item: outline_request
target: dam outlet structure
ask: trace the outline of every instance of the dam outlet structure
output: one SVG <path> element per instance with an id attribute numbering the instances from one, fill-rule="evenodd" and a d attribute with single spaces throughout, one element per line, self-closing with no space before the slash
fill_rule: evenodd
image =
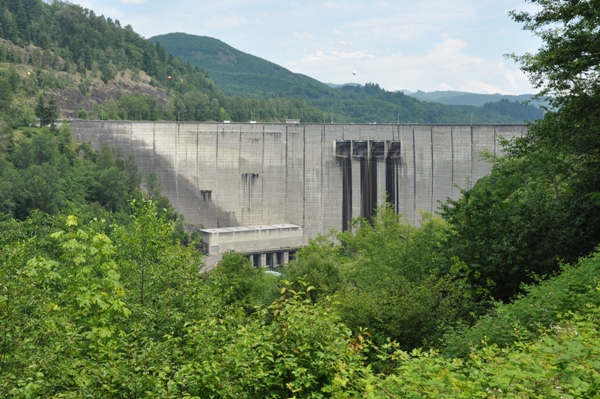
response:
<path id="1" fill-rule="evenodd" d="M 441 202 L 460 197 L 460 188 L 466 188 L 488 173 L 491 167 L 480 155 L 482 150 L 501 155 L 500 140 L 524 136 L 527 130 L 525 124 L 489 125 L 422 124 L 331 124 L 155 122 L 74 120 L 70 122 L 74 140 L 91 143 L 98 150 L 106 141 L 112 147 L 121 147 L 125 154 L 134 154 L 140 172 L 145 175 L 154 173 L 177 212 L 184 215 L 186 221 L 201 230 L 207 254 L 221 254 L 231 249 L 250 254 L 258 265 L 274 265 L 284 261 L 299 247 L 321 234 L 326 234 L 332 229 L 340 231 L 351 229 L 353 219 L 360 217 L 371 220 L 377 207 L 387 202 L 409 223 L 419 225 L 421 210 L 435 212 Z M 271 254 L 268 262 L 262 254 Z"/>

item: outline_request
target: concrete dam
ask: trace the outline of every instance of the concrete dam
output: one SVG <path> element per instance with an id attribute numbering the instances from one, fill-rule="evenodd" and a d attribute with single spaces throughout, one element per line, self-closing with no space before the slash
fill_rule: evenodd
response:
<path id="1" fill-rule="evenodd" d="M 245 237 L 248 248 L 238 249 L 250 253 L 255 246 L 302 246 L 319 234 L 348 229 L 353 218 L 360 216 L 371 218 L 375 207 L 386 200 L 412 224 L 419 224 L 419 210 L 436 211 L 439 202 L 449 198 L 457 199 L 460 193 L 456 186 L 466 187 L 489 172 L 491 166 L 480 158 L 479 151 L 485 149 L 493 153 L 500 152 L 499 138 L 523 137 L 527 129 L 526 125 L 464 125 L 243 123 L 93 121 L 76 120 L 71 122 L 74 140 L 89 141 L 97 150 L 106 141 L 113 147 L 121 147 L 126 154 L 134 154 L 139 170 L 145 175 L 154 172 L 176 211 L 184 215 L 187 222 L 214 233 L 222 232 L 220 252 L 226 246 L 234 247 L 230 236 Z"/>

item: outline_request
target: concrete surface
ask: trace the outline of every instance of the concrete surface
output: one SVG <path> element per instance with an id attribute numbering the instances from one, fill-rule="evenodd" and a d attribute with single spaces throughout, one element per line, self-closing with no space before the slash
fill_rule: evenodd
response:
<path id="1" fill-rule="evenodd" d="M 459 191 L 455 186 L 466 187 L 489 172 L 490 166 L 479 157 L 478 151 L 485 148 L 497 154 L 500 150 L 497 139 L 525 135 L 526 125 L 515 125 L 321 124 L 295 124 L 90 121 L 73 120 L 71 124 L 74 140 L 91 142 L 98 149 L 104 141 L 123 148 L 125 154 L 134 153 L 140 171 L 146 175 L 154 171 L 177 212 L 185 216 L 187 222 L 204 229 L 264 225 L 291 224 L 302 226 L 303 242 L 334 229 L 343 230 L 352 218 L 361 216 L 369 217 L 375 204 L 383 202 L 386 189 L 398 212 L 411 223 L 419 224 L 419 210 L 436 211 L 439 201 L 458 197 Z M 399 157 L 376 156 L 365 157 L 360 154 L 360 141 L 368 141 L 375 152 L 379 141 L 400 143 Z M 352 143 L 353 153 L 347 158 L 336 153 L 336 142 L 347 141 Z"/>

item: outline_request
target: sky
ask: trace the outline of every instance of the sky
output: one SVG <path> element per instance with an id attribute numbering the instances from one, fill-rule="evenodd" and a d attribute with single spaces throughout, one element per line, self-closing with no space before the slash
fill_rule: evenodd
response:
<path id="1" fill-rule="evenodd" d="M 513 61 L 504 56 L 510 53 L 536 52 L 542 43 L 508 16 L 510 10 L 532 11 L 530 3 L 521 0 L 254 0 L 75 0 L 71 2 L 120 22 L 122 26 L 131 25 L 134 31 L 146 38 L 161 34 L 179 32 L 216 38 L 237 49 L 326 83 L 376 83 L 388 91 L 402 90 L 417 91 L 455 90 L 479 93 L 522 94 L 535 92 L 528 79 Z"/>

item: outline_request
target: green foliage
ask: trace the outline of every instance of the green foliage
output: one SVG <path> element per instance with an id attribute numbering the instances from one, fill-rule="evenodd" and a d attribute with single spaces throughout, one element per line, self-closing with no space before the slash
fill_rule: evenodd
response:
<path id="1" fill-rule="evenodd" d="M 599 285 L 600 259 L 600 254 L 597 252 L 588 258 L 582 260 L 576 265 L 563 267 L 561 274 L 554 278 L 536 285 L 531 285 L 524 287 L 524 294 L 520 295 L 515 301 L 509 304 L 497 304 L 492 311 L 478 320 L 474 326 L 459 330 L 446 337 L 444 344 L 445 352 L 453 356 L 466 356 L 472 348 L 479 346 L 483 343 L 504 347 L 513 344 L 516 339 L 525 339 L 532 340 L 538 338 L 541 332 L 550 327 L 559 323 L 561 316 L 573 312 L 581 311 L 590 305 L 600 306 L 600 291 L 595 288 Z"/>
<path id="2" fill-rule="evenodd" d="M 600 398 L 600 375 L 598 368 L 600 357 L 600 336 L 596 327 L 599 308 L 595 307 L 585 311 L 583 315 L 571 315 L 560 324 L 545 332 L 541 339 L 531 342 L 520 340 L 513 347 L 501 349 L 492 345 L 472 352 L 467 360 L 442 358 L 435 352 L 414 351 L 410 353 L 395 350 L 390 358 L 398 363 L 394 373 L 381 381 L 368 381 L 373 385 L 372 398 L 402 397 L 411 398 L 502 398 L 510 397 L 527 398 Z"/>
<path id="3" fill-rule="evenodd" d="M 9 82 L 6 79 L 2 78 L 0 80 L 0 113 L 5 113 L 9 108 L 13 100 L 14 93 L 12 88 Z"/>
<path id="4" fill-rule="evenodd" d="M 160 107 L 156 100 L 152 96 L 145 94 L 136 94 L 132 95 L 124 95 L 118 102 L 118 107 L 119 119 L 128 120 L 156 120 L 160 113 Z"/>
<path id="5" fill-rule="evenodd" d="M 97 85 L 92 77 L 98 77 L 105 85 L 114 81 L 118 73 L 124 74 L 128 70 L 135 74 L 143 69 L 152 79 L 153 84 L 182 95 L 189 89 L 198 90 L 213 98 L 218 95 L 218 88 L 202 71 L 178 60 L 162 56 L 165 52 L 161 46 L 152 44 L 133 31 L 130 26 L 122 27 L 119 22 L 103 16 L 98 16 L 92 11 L 71 3 L 59 1 L 45 3 L 40 0 L 27 0 L 27 7 L 22 9 L 21 2 L 7 2 L 0 4 L 0 36 L 7 40 L 0 51 L 0 57 L 12 64 L 7 75 L 13 93 L 34 97 L 42 90 L 55 92 L 77 85 L 84 95 L 89 94 L 91 84 Z M 171 85 L 166 76 L 176 76 L 178 84 Z M 71 75 L 74 69 L 81 74 L 81 78 Z M 28 75 L 25 79 L 21 78 L 17 70 Z M 124 112 L 131 112 L 131 107 L 127 105 Z M 74 111 L 62 109 L 62 113 Z M 20 65 L 26 61 L 30 66 Z M 36 72 L 30 72 L 33 66 Z"/>
<path id="6" fill-rule="evenodd" d="M 215 287 L 219 295 L 225 303 L 232 304 L 234 303 L 244 308 L 247 313 L 252 313 L 258 306 L 266 306 L 272 302 L 277 296 L 277 290 L 279 283 L 276 277 L 266 273 L 262 269 L 253 267 L 253 266 L 244 254 L 229 252 L 223 256 L 223 258 L 218 267 L 212 272 L 208 278 L 208 282 Z"/>
<path id="7" fill-rule="evenodd" d="M 79 110 L 77 113 L 77 118 L 80 119 L 84 119 L 84 120 L 89 118 L 89 115 L 87 111 L 85 110 Z"/>
<path id="8" fill-rule="evenodd" d="M 79 206 L 96 201 L 107 209 L 117 212 L 126 212 L 128 208 L 127 199 L 141 197 L 140 187 L 141 178 L 132 158 L 125 160 L 121 152 L 114 152 L 109 147 L 104 148 L 101 156 L 97 158 L 92 149 L 84 145 L 78 147 L 71 139 L 70 127 L 64 123 L 59 129 L 51 130 L 47 128 L 29 128 L 16 134 L 8 127 L 0 137 L 0 162 L 3 166 L 0 172 L 0 186 L 4 188 L 0 202 L 0 218 L 13 217 L 23 220 L 35 209 L 54 214 L 68 204 Z"/>
<path id="9" fill-rule="evenodd" d="M 387 204 L 378 208 L 372 224 L 363 219 L 359 219 L 354 222 L 354 230 L 341 233 L 338 237 L 348 253 L 361 265 L 361 269 L 367 273 L 377 273 L 387 269 L 392 270 L 409 281 L 418 282 L 428 275 L 433 270 L 449 270 L 449 259 L 444 259 L 441 250 L 446 237 L 449 233 L 447 226 L 443 221 L 424 213 L 421 223 L 421 227 L 417 228 L 401 220 L 401 215 L 396 214 L 392 206 Z M 376 272 L 375 268 L 382 268 Z"/>
<path id="10" fill-rule="evenodd" d="M 248 316 L 235 305 L 227 305 L 214 290 L 218 285 L 203 282 L 198 255 L 193 249 L 180 246 L 169 240 L 174 225 L 165 218 L 158 218 L 153 203 L 135 204 L 135 218 L 129 227 L 116 226 L 88 215 L 51 218 L 36 215 L 23 222 L 11 221 L 0 224 L 0 327 L 0 396 L 5 397 L 81 397 L 128 397 L 145 396 L 166 398 L 187 397 L 323 397 L 360 395 L 359 377 L 365 374 L 361 352 L 367 345 L 363 336 L 352 339 L 349 331 L 339 320 L 330 301 L 311 302 L 305 294 L 283 288 L 281 298 Z M 225 270 L 233 272 L 241 270 L 233 256 Z"/>
<path id="11" fill-rule="evenodd" d="M 497 161 L 490 176 L 480 179 L 472 189 L 462 191 L 462 197 L 455 201 L 449 201 L 442 205 L 442 215 L 454 229 L 451 241 L 452 250 L 477 273 L 473 274 L 472 284 L 489 288 L 494 298 L 506 301 L 519 291 L 520 283 L 533 281 L 536 275 L 550 275 L 559 269 L 559 259 L 570 263 L 594 247 L 592 242 L 582 239 L 590 230 L 589 220 L 586 216 L 591 215 L 589 207 L 571 191 L 568 185 L 569 175 L 561 173 L 559 164 L 561 160 L 558 156 L 551 168 L 544 170 L 542 161 L 537 165 L 532 165 L 533 158 L 510 158 Z"/>
<path id="12" fill-rule="evenodd" d="M 301 280 L 310 286 L 315 288 L 307 293 L 314 301 L 318 298 L 331 296 L 344 290 L 347 284 L 347 277 L 343 267 L 344 258 L 339 246 L 334 243 L 334 236 L 329 236 L 321 236 L 311 241 L 309 245 L 301 248 L 297 255 L 297 260 L 292 263 L 289 267 L 282 268 L 281 272 L 284 279 L 295 284 L 292 288 L 296 290 L 302 290 Z"/>
<path id="13" fill-rule="evenodd" d="M 419 229 L 402 222 L 391 206 L 379 208 L 372 225 L 362 220 L 357 221 L 355 233 L 345 232 L 337 236 L 348 254 L 349 261 L 347 270 L 348 280 L 352 282 L 349 288 L 340 298 L 340 307 L 346 323 L 356 331 L 360 326 L 370 328 L 375 343 L 381 344 L 388 339 L 396 340 L 404 349 L 433 344 L 441 335 L 443 325 L 455 323 L 460 320 L 470 319 L 469 312 L 474 310 L 475 295 L 467 282 L 468 271 L 464 265 L 443 255 L 442 246 L 448 233 L 448 228 L 441 220 L 425 216 Z"/>
<path id="14" fill-rule="evenodd" d="M 229 253 L 209 275 L 199 273 L 203 260 L 193 247 L 180 245 L 186 238 L 182 219 L 175 214 L 152 174 L 146 181 L 147 201 L 141 197 L 141 179 L 133 159 L 105 145 L 97 154 L 89 144 L 74 144 L 67 124 L 58 129 L 28 127 L 13 132 L 15 124 L 31 122 L 33 109 L 18 97 L 24 93 L 36 94 L 39 87 L 65 87 L 55 69 L 72 70 L 110 82 L 117 72 L 146 70 L 155 85 L 168 87 L 175 95 L 165 109 L 145 95 L 124 96 L 92 111 L 95 116 L 107 118 L 277 120 L 290 117 L 318 122 L 325 108 L 331 121 L 411 117 L 430 122 L 463 117 L 469 109 L 427 108 L 399 93 L 387 93 L 376 84 L 330 90 L 316 84 L 294 85 L 287 89 L 303 99 L 223 97 L 200 70 L 168 55 L 161 44 L 150 44 L 119 23 L 69 3 L 29 0 L 0 3 L 0 35 L 18 46 L 33 43 L 41 47 L 22 53 L 6 42 L 0 46 L 0 61 L 21 62 L 21 53 L 36 70 L 23 79 L 14 65 L 0 75 L 0 396 L 10 398 L 41 397 L 73 397 L 390 398 L 600 397 L 599 251 L 574 266 L 559 266 L 593 250 L 600 230 L 596 98 L 595 57 L 585 52 L 596 42 L 598 19 L 591 2 L 531 2 L 540 6 L 535 13 L 514 13 L 513 17 L 541 36 L 545 44 L 538 55 L 518 58 L 557 108 L 531 126 L 529 134 L 508 144 L 505 158 L 495 158 L 492 174 L 442 207 L 443 220 L 424 215 L 419 228 L 404 223 L 389 205 L 380 207 L 372 221 L 356 220 L 351 230 L 318 238 L 299 252 L 299 259 L 280 272 L 291 283 L 253 267 L 243 254 Z M 503 102 L 483 107 L 499 117 L 530 112 L 516 103 Z M 40 121 L 53 105 L 40 96 L 37 109 Z M 490 296 L 513 303 L 488 305 Z M 240 74 L 239 82 L 263 80 Z"/>
<path id="15" fill-rule="evenodd" d="M 320 92 L 329 91 L 326 86 L 306 76 L 295 74 L 279 66 L 251 55 L 239 51 L 216 39 L 205 37 L 200 37 L 182 33 L 171 33 L 154 37 L 149 40 L 175 56 L 188 61 L 208 71 L 219 87 L 226 94 L 232 96 L 240 96 L 254 98 L 268 98 L 265 93 L 273 93 L 277 97 L 291 97 L 284 92 L 298 87 L 309 86 L 317 87 Z"/>
<path id="16" fill-rule="evenodd" d="M 7 41 L 0 49 L 0 56 L 11 64 L 4 74 L 16 98 L 27 99 L 48 91 L 61 98 L 60 114 L 74 117 L 81 108 L 81 99 L 68 90 L 76 87 L 86 99 L 87 111 L 99 119 L 212 121 L 217 120 L 281 122 L 287 119 L 299 119 L 304 122 L 393 123 L 399 122 L 426 123 L 468 123 L 471 117 L 475 122 L 502 123 L 516 123 L 541 117 L 541 111 L 519 103 L 499 102 L 480 107 L 458 107 L 424 103 L 400 93 L 385 92 L 377 84 L 369 83 L 362 86 L 333 89 L 306 76 L 295 74 L 276 65 L 236 50 L 215 39 L 194 37 L 186 34 L 170 34 L 146 40 L 134 32 L 130 26 L 122 27 L 120 23 L 68 2 L 55 1 L 48 4 L 38 0 L 28 0 L 30 4 L 25 10 L 13 2 L 0 5 L 0 36 Z M 161 90 L 162 96 L 135 94 L 123 90 L 116 95 L 111 87 L 120 75 L 140 83 L 142 70 L 150 77 L 149 84 Z M 40 120 L 45 119 L 40 108 L 37 113 Z M 17 10 L 21 16 L 16 23 Z"/>
<path id="17" fill-rule="evenodd" d="M 186 362 L 177 376 L 188 393 L 200 397 L 248 398 L 284 398 L 288 397 L 305 398 L 347 397 L 360 396 L 363 391 L 358 379 L 364 372 L 361 351 L 365 349 L 364 337 L 360 336 L 355 340 L 351 339 L 350 331 L 340 323 L 328 302 L 312 303 L 303 292 L 292 292 L 284 288 L 282 297 L 270 306 L 251 315 L 243 325 L 232 319 L 211 319 L 200 322 L 191 323 L 183 342 L 188 348 L 198 348 L 187 354 Z"/>
<path id="18" fill-rule="evenodd" d="M 0 367 L 1 379 L 0 391 L 4 397 L 40 396 L 53 396 L 67 387 L 79 386 L 80 392 L 91 392 L 99 387 L 93 365 L 109 357 L 121 332 L 118 324 L 129 316 L 130 312 L 122 300 L 124 292 L 119 282 L 118 266 L 112 258 L 115 249 L 98 224 L 79 227 L 76 216 L 70 216 L 61 220 L 63 229 L 37 239 L 29 238 L 17 222 L 2 226 L 3 240 L 2 250 L 7 256 L 2 259 L 2 338 Z"/>
<path id="19" fill-rule="evenodd" d="M 221 267 L 207 278 L 198 273 L 201 263 L 195 251 L 172 242 L 173 223 L 165 216 L 158 217 L 153 202 L 134 203 L 134 216 L 130 226 L 119 226 L 86 214 L 50 217 L 35 213 L 23 222 L 13 220 L 0 223 L 0 342 L 0 396 L 5 397 L 178 397 L 284 398 L 371 397 L 592 397 L 599 394 L 600 336 L 596 328 L 598 315 L 598 254 L 569 269 L 559 278 L 527 291 L 528 295 L 511 305 L 497 307 L 496 321 L 484 328 L 489 333 L 500 327 L 497 337 L 507 336 L 512 327 L 513 341 L 502 342 L 493 337 L 479 348 L 471 349 L 465 359 L 446 358 L 433 351 L 402 351 L 400 343 L 373 345 L 364 328 L 353 333 L 341 322 L 348 316 L 339 308 L 345 304 L 337 289 L 338 302 L 323 294 L 312 296 L 313 287 L 300 280 L 294 288 L 287 282 L 279 291 L 280 297 L 267 306 L 257 306 L 250 314 L 241 306 L 252 302 L 252 286 L 263 272 L 249 266 L 244 256 L 229 253 Z M 444 278 L 427 277 L 396 299 L 396 309 L 374 299 L 380 316 L 390 309 L 399 316 L 390 319 L 423 332 L 423 323 L 432 323 L 433 310 L 444 313 L 449 307 L 438 299 L 443 296 L 454 305 L 464 300 L 459 294 L 470 291 L 462 278 L 469 273 L 466 265 L 456 260 Z M 326 241 L 314 244 L 308 256 L 333 256 L 345 263 L 341 247 Z M 385 374 L 374 374 L 365 362 L 377 356 Z M 361 233 L 372 241 L 377 233 Z M 385 231 L 397 229 L 388 221 Z"/>
<path id="20" fill-rule="evenodd" d="M 337 308 L 344 323 L 357 334 L 363 327 L 369 331 L 375 344 L 380 345 L 391 339 L 397 341 L 403 348 L 410 349 L 422 346 L 436 346 L 446 327 L 473 320 L 471 313 L 480 313 L 482 304 L 477 304 L 486 293 L 471 286 L 469 282 L 470 270 L 465 264 L 446 255 L 444 249 L 449 230 L 447 225 L 441 220 L 425 214 L 420 228 L 403 222 L 390 205 L 379 207 L 371 224 L 361 219 L 355 221 L 353 230 L 326 237 L 321 237 L 299 252 L 299 260 L 282 271 L 285 278 L 292 279 L 301 278 L 316 288 L 309 295 L 314 300 L 333 294 L 339 302 Z"/>
<path id="21" fill-rule="evenodd" d="M 600 209 L 597 199 L 600 171 L 600 144 L 597 133 L 600 120 L 595 110 L 599 93 L 594 70 L 599 60 L 587 54 L 600 37 L 596 29 L 598 18 L 592 3 L 564 1 L 551 2 L 532 0 L 537 6 L 533 12 L 513 12 L 513 18 L 541 37 L 544 42 L 538 53 L 515 57 L 537 87 L 542 89 L 540 96 L 551 96 L 550 102 L 554 109 L 546 113 L 544 118 L 530 125 L 527 135 L 507 144 L 507 157 L 496 161 L 490 176 L 477 182 L 473 188 L 464 191 L 461 199 L 444 204 L 442 213 L 456 233 L 453 238 L 454 253 L 467 263 L 477 274 L 479 281 L 472 282 L 481 286 L 491 285 L 492 296 L 507 302 L 519 290 L 520 284 L 531 282 L 539 275 L 550 275 L 558 270 L 560 261 L 571 262 L 591 252 L 597 244 L 600 231 Z"/>
<path id="22" fill-rule="evenodd" d="M 555 111 L 548 113 L 544 119 L 532 127 L 526 151 L 545 149 L 553 149 L 563 157 L 569 160 L 570 168 L 576 172 L 569 184 L 575 195 L 588 212 L 586 216 L 590 227 L 584 236 L 586 242 L 591 235 L 596 245 L 600 224 L 599 205 L 597 201 L 600 169 L 600 141 L 597 133 L 600 122 L 596 106 L 600 93 L 600 89 L 595 74 L 599 61 L 597 55 L 589 52 L 600 42 L 600 34 L 596 28 L 600 19 L 595 4 L 591 2 L 556 1 L 551 3 L 535 0 L 531 2 L 539 5 L 534 12 L 513 12 L 512 15 L 515 20 L 524 24 L 524 29 L 531 31 L 542 39 L 543 45 L 535 55 L 512 56 L 520 63 L 523 70 L 528 73 L 533 83 L 542 90 L 540 96 L 549 96 Z"/>
<path id="23" fill-rule="evenodd" d="M 56 126 L 56 120 L 58 117 L 58 108 L 54 97 L 50 97 L 47 103 L 44 95 L 40 95 L 37 104 L 35 108 L 35 114 L 38 119 L 40 123 L 40 127 L 49 126 L 53 130 Z"/>

